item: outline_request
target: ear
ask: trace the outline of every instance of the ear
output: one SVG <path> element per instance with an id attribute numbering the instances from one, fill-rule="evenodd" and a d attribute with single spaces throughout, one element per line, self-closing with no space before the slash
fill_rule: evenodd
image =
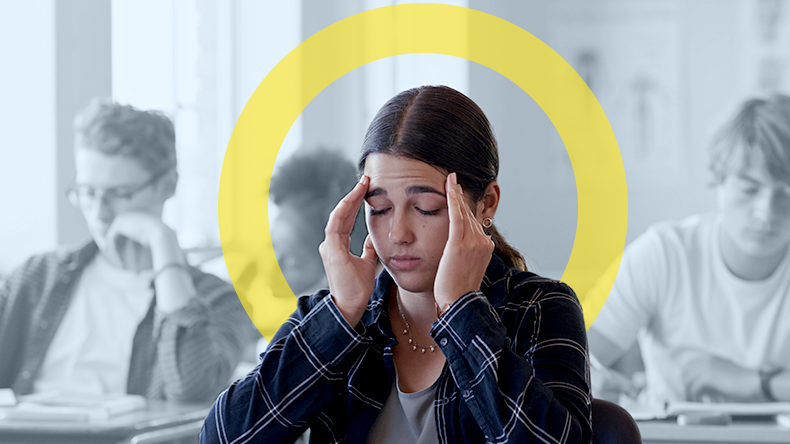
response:
<path id="1" fill-rule="evenodd" d="M 492 181 L 487 185 L 482 198 L 477 204 L 475 214 L 476 218 L 481 224 L 485 218 L 493 219 L 497 209 L 500 198 L 500 187 L 496 181 Z"/>

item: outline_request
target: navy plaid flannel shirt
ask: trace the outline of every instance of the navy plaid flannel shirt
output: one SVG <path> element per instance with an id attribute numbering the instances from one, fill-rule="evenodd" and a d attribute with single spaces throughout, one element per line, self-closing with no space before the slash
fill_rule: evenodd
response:
<path id="1" fill-rule="evenodd" d="M 493 256 L 480 290 L 464 294 L 432 327 L 431 333 L 447 359 L 433 400 L 440 443 L 591 443 L 591 403 L 586 335 L 581 307 L 573 291 L 563 283 L 506 267 L 499 257 Z M 394 379 L 392 348 L 396 343 L 387 310 L 392 279 L 384 270 L 377 280 L 375 290 L 361 321 L 354 329 L 346 322 L 327 290 L 299 299 L 297 310 L 277 333 L 258 367 L 243 379 L 235 382 L 219 396 L 207 417 L 201 435 L 200 443 L 285 443 L 294 441 L 310 426 L 312 443 L 361 443 L 385 403 Z"/>

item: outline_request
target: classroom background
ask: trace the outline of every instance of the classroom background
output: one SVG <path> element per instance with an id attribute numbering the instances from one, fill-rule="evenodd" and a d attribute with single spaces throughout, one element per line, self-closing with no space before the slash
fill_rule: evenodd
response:
<path id="1" fill-rule="evenodd" d="M 334 22 L 364 10 L 404 2 L 380 0 L 302 1 L 210 0 L 70 0 L 0 1 L 0 48 L 4 68 L 0 74 L 0 129 L 5 138 L 0 154 L 0 186 L 4 190 L 0 242 L 0 275 L 8 274 L 28 256 L 88 238 L 87 230 L 78 211 L 65 199 L 64 190 L 74 180 L 72 120 L 76 112 L 98 95 L 146 109 L 162 110 L 175 120 L 180 180 L 177 196 L 168 203 L 164 220 L 178 231 L 180 243 L 210 270 L 228 277 L 222 262 L 216 213 L 219 177 L 228 140 L 247 99 L 270 69 L 299 42 Z M 461 0 L 444 3 L 474 8 L 511 21 L 549 44 L 584 78 L 606 112 L 617 138 L 627 176 L 629 211 L 627 243 L 657 222 L 715 209 L 715 198 L 707 169 L 706 147 L 714 128 L 746 97 L 790 90 L 790 2 L 784 0 L 707 0 L 503 1 Z M 414 54 L 380 60 L 348 73 L 319 94 L 292 127 L 280 151 L 277 163 L 298 150 L 334 149 L 355 161 L 367 125 L 378 108 L 397 91 L 422 84 L 447 84 L 467 94 L 480 105 L 491 120 L 500 145 L 502 200 L 496 222 L 505 236 L 524 253 L 532 270 L 559 279 L 570 256 L 576 228 L 577 202 L 572 168 L 558 133 L 536 103 L 509 80 L 483 66 L 449 56 Z M 231 238 L 224 252 L 249 258 L 253 276 L 263 277 L 275 264 L 261 263 L 260 250 L 266 247 L 266 236 L 243 240 Z M 264 174 L 257 189 L 239 190 L 265 202 L 268 196 Z M 270 204 L 270 220 L 278 210 Z"/>

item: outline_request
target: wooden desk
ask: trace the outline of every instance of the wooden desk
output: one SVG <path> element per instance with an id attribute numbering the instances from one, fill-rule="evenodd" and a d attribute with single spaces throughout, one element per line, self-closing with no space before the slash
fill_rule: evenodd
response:
<path id="1" fill-rule="evenodd" d="M 643 444 L 657 444 L 661 443 L 684 444 L 743 443 L 790 443 L 790 430 L 782 428 L 775 424 L 768 422 L 751 423 L 737 421 L 725 426 L 698 425 L 690 426 L 680 426 L 673 419 L 664 421 L 637 421 L 642 437 Z"/>
<path id="2" fill-rule="evenodd" d="M 3 418 L 4 409 L 0 409 L 0 442 L 4 444 L 20 444 L 39 443 L 43 444 L 68 443 L 97 444 L 127 442 L 167 442 L 149 438 L 158 431 L 174 430 L 184 433 L 196 432 L 189 442 L 196 442 L 200 424 L 208 413 L 210 406 L 204 404 L 196 405 L 183 405 L 160 402 L 150 402 L 147 409 L 118 416 L 107 420 L 92 422 L 34 421 L 23 421 Z M 140 437 L 147 438 L 141 441 Z"/>

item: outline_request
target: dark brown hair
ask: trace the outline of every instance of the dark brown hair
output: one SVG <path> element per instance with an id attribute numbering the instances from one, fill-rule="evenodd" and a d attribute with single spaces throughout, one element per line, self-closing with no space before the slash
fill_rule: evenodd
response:
<path id="1" fill-rule="evenodd" d="M 358 175 L 363 174 L 367 157 L 373 153 L 382 153 L 414 159 L 436 167 L 448 173 L 455 172 L 459 183 L 463 188 L 466 196 L 474 203 L 482 199 L 487 185 L 497 179 L 499 163 L 497 145 L 489 122 L 483 112 L 473 101 L 463 94 L 447 86 L 422 86 L 401 92 L 387 102 L 378 112 L 371 123 L 366 134 L 358 167 Z M 526 264 L 522 255 L 505 241 L 494 225 L 485 229 L 495 243 L 495 252 L 510 267 L 526 270 Z"/>

